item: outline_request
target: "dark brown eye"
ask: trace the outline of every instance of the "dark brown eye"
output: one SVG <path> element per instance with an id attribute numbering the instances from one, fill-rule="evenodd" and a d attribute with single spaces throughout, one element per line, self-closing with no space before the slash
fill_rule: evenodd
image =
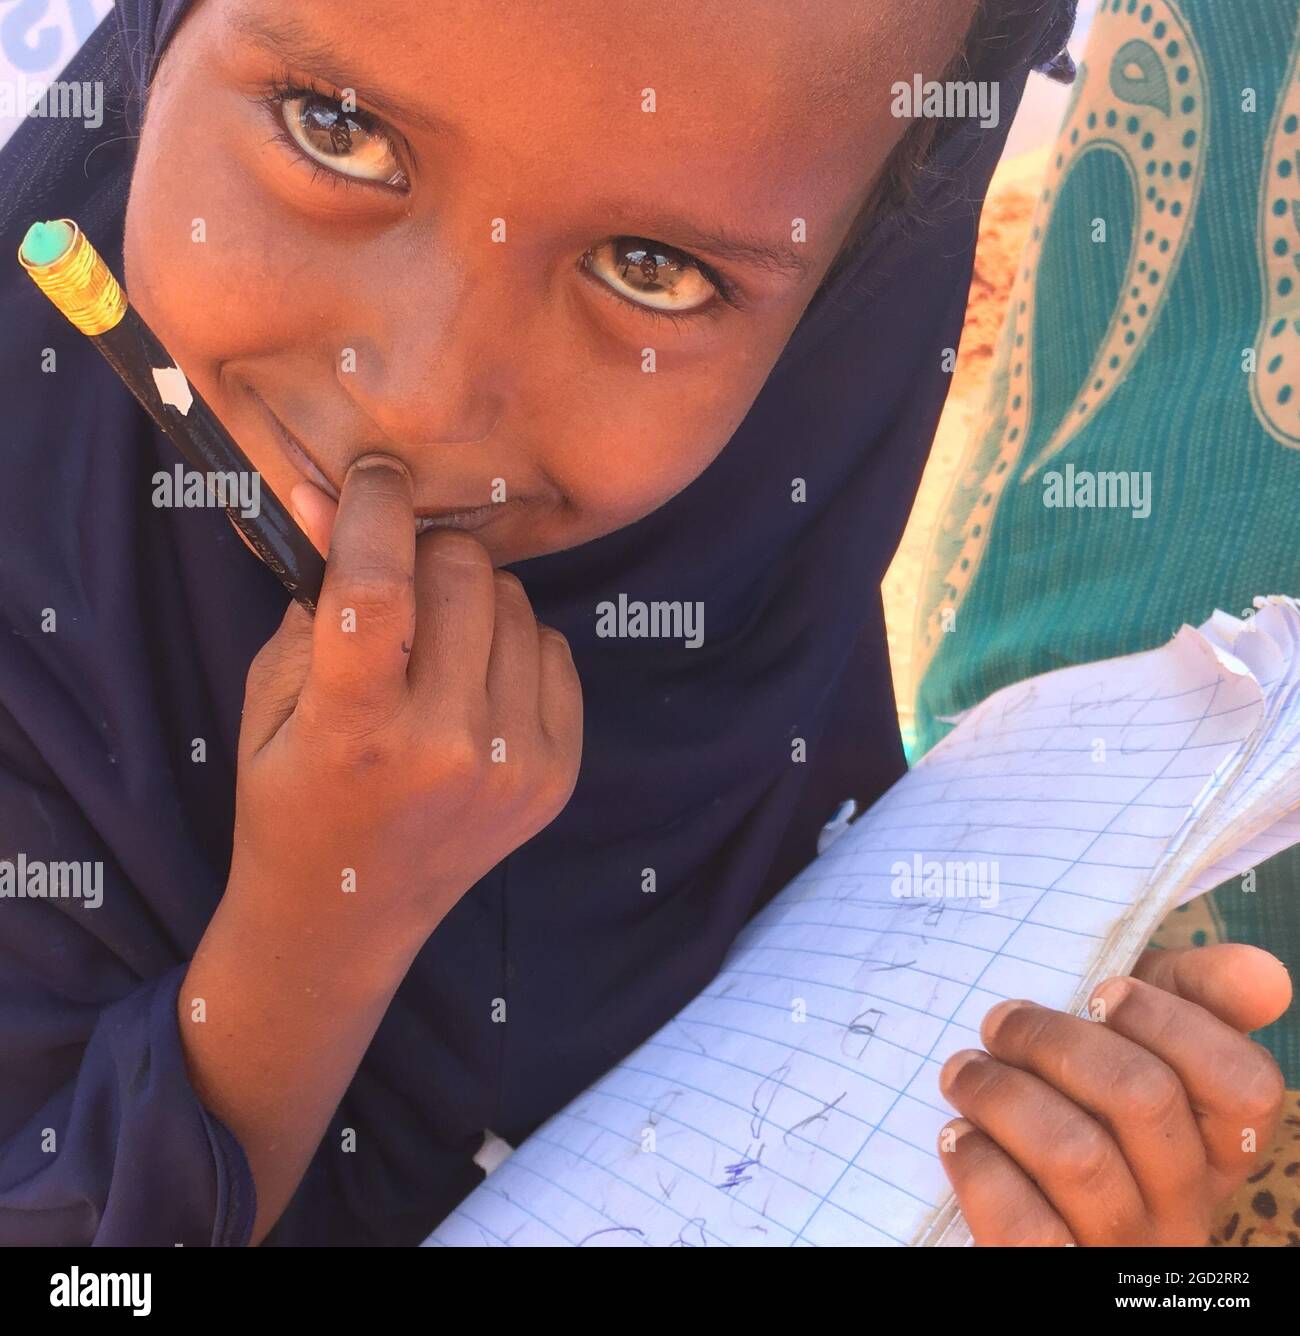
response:
<path id="1" fill-rule="evenodd" d="M 688 312 L 706 306 L 717 293 L 717 289 L 689 257 L 673 249 L 643 238 L 617 236 L 590 249 L 585 259 L 588 268 L 617 292 L 631 301 L 655 310 Z"/>
<path id="2" fill-rule="evenodd" d="M 406 186 L 407 180 L 391 139 L 376 118 L 360 110 L 347 111 L 339 101 L 313 93 L 283 99 L 282 113 L 286 129 L 299 148 L 309 157 L 339 174 L 401 187 Z"/>

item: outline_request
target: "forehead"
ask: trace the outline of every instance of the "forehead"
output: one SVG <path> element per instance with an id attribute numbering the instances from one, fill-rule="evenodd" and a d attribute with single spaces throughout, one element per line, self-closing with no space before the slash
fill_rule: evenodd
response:
<path id="1" fill-rule="evenodd" d="M 916 72 L 932 78 L 955 53 L 976 0 L 682 0 L 371 0 L 361 12 L 354 0 L 320 0 L 290 8 L 274 0 L 215 0 L 223 37 L 283 53 L 294 68 L 355 89 L 362 100 L 373 90 L 409 110 L 442 151 L 503 166 L 520 186 L 539 177 L 595 195 L 616 187 L 690 193 L 708 200 L 771 205 L 775 216 L 851 210 L 905 127 L 889 114 L 889 85 Z"/>

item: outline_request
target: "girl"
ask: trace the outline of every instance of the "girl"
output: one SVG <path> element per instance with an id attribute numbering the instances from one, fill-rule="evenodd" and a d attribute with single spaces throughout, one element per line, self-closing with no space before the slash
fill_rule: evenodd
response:
<path id="1" fill-rule="evenodd" d="M 814 854 L 817 832 L 846 795 L 868 803 L 902 771 L 878 595 L 945 391 L 942 352 L 957 342 L 980 200 L 1028 69 L 1061 50 L 1073 5 L 1038 1 L 889 4 L 634 5 L 387 0 L 366 10 L 335 0 L 285 10 L 268 0 L 133 0 L 100 28 L 64 77 L 104 80 L 119 115 L 94 136 L 74 124 L 29 121 L 4 155 L 12 241 L 34 217 L 75 216 L 125 279 L 133 301 L 330 560 L 318 616 L 305 618 L 216 513 L 151 507 L 152 474 L 176 461 L 110 372 L 11 267 L 7 302 L 0 829 L 13 855 L 102 868 L 102 902 L 4 900 L 0 1227 L 9 1241 L 183 1244 L 415 1243 L 482 1177 L 474 1158 L 488 1130 L 514 1144 L 706 985 L 742 922 Z M 983 1241 L 1202 1241 L 1207 1205 L 1247 1173 L 1240 1128 L 1276 1117 L 1276 1074 L 1239 1030 L 1266 1020 L 1287 987 L 1267 956 L 1179 958 L 1157 987 L 1130 980 L 1103 1027 L 1022 1005 L 985 1036 L 994 1055 L 953 1070 L 952 1098 L 971 1116 L 950 1172 Z M 895 119 L 889 87 L 965 69 L 1000 86 L 1001 128 Z M 688 601 L 703 618 L 703 641 L 603 637 L 601 603 Z"/>

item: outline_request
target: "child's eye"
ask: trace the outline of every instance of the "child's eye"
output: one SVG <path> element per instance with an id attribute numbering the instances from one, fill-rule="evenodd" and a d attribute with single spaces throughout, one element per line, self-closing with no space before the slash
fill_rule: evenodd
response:
<path id="1" fill-rule="evenodd" d="M 719 297 L 726 299 L 723 283 L 706 272 L 702 264 L 681 252 L 645 238 L 623 236 L 609 239 L 591 248 L 583 257 L 583 266 L 625 299 L 654 313 L 689 315 L 703 312 Z"/>
<path id="2" fill-rule="evenodd" d="M 275 109 L 291 142 L 309 158 L 337 174 L 403 189 L 410 187 L 407 176 L 396 152 L 392 138 L 376 117 L 360 109 L 347 110 L 341 99 L 307 89 L 289 87 L 278 90 L 274 99 Z"/>

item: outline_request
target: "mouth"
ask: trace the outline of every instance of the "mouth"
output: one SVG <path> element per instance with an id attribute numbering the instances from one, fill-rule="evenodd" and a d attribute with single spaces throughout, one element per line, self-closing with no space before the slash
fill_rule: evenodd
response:
<path id="1" fill-rule="evenodd" d="M 503 511 L 515 509 L 531 498 L 511 498 L 504 501 L 475 506 L 424 510 L 415 512 L 416 536 L 436 527 L 451 527 L 469 530 L 477 529 L 500 516 Z M 339 489 L 318 465 L 301 442 L 288 428 L 257 391 L 250 386 L 250 394 L 263 410 L 291 461 L 305 477 L 337 503 L 339 499 Z"/>

